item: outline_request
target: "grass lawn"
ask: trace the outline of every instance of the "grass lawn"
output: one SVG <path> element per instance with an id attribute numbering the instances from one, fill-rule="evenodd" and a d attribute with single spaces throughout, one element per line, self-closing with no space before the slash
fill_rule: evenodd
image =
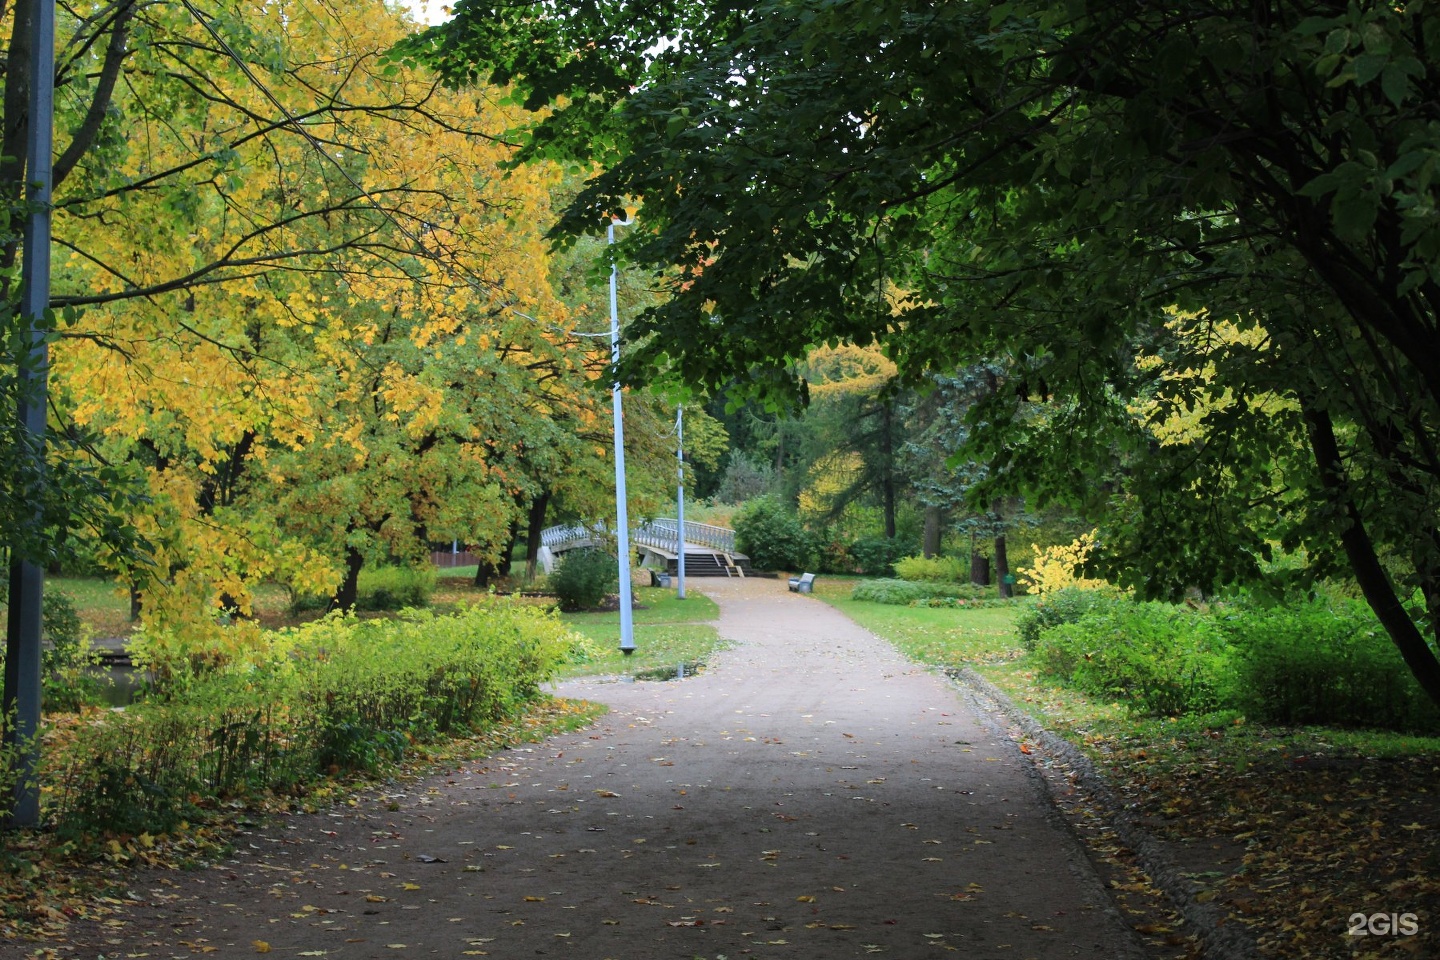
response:
<path id="1" fill-rule="evenodd" d="M 1171 718 L 1133 716 L 1123 704 L 1091 699 L 1038 676 L 1012 629 L 1019 608 L 966 610 L 888 606 L 848 599 L 853 582 L 830 577 L 817 581 L 816 594 L 917 661 L 945 668 L 969 666 L 1002 690 L 1018 708 L 1083 751 L 1192 884 L 1195 898 L 1250 929 L 1262 957 L 1322 960 L 1365 957 L 1440 956 L 1440 917 L 1430 906 L 1440 902 L 1440 739 L 1376 731 L 1268 727 L 1231 712 Z M 1148 878 L 1110 875 L 1110 885 L 1131 923 L 1161 956 L 1195 957 L 1199 948 L 1153 894 Z M 1420 931 L 1412 936 L 1347 936 L 1353 913 L 1417 914 Z M 1129 853 L 1082 815 L 1072 816 L 1100 871 L 1125 869 Z"/>
<path id="2" fill-rule="evenodd" d="M 707 660 L 723 643 L 712 623 L 719 615 L 717 604 L 687 584 L 687 598 L 682 601 L 668 588 L 634 587 L 634 600 L 645 608 L 633 610 L 632 618 L 635 652 L 627 658 L 619 652 L 619 611 L 565 614 L 561 616 L 569 626 L 594 641 L 597 652 L 589 661 L 568 665 L 565 675 L 600 675 L 624 673 L 640 675 L 653 671 L 674 671 L 679 664 L 691 665 Z"/>

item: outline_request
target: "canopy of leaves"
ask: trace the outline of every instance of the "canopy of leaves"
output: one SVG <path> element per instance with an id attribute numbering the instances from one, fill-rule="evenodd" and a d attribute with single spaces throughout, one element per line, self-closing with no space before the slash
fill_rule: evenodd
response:
<path id="1" fill-rule="evenodd" d="M 1440 489 L 1440 351 L 1435 350 L 1440 303 L 1440 62 L 1440 23 L 1425 3 L 1337 5 L 1306 0 L 1084 3 L 1065 0 L 924 4 L 906 0 L 772 0 L 751 4 L 609 2 L 519 5 L 460 0 L 456 18 L 405 47 L 460 80 L 487 75 L 516 82 L 532 106 L 562 101 L 533 128 L 528 156 L 593 156 L 609 165 L 568 210 L 560 231 L 578 234 L 637 196 L 643 200 L 623 254 L 663 272 L 673 294 L 642 317 L 626 367 L 634 378 L 674 366 L 707 385 L 740 376 L 758 388 L 794 383 L 790 365 L 818 342 L 882 340 L 905 377 L 997 356 L 1013 365 L 1016 387 L 979 406 L 972 448 L 989 454 L 991 483 L 1093 501 L 1117 495 L 1125 522 L 1106 545 L 1128 579 L 1152 595 L 1254 576 L 1274 543 L 1307 548 L 1316 574 L 1348 564 L 1407 660 L 1440 699 L 1440 665 L 1420 633 L 1440 610 L 1440 538 L 1434 508 Z M 1214 375 L 1164 392 L 1161 407 L 1190 409 L 1209 396 L 1203 436 L 1161 447 L 1128 401 L 1154 391 L 1162 373 L 1134 362 L 1138 352 L 1160 355 L 1176 371 L 1214 364 Z M 1268 334 L 1213 347 L 1206 328 L 1221 320 Z M 1053 410 L 1040 424 L 1016 421 L 1017 405 L 1035 398 Z M 1164 311 L 1177 306 L 1202 318 L 1178 336 Z M 875 293 L 890 281 L 910 292 L 894 311 Z M 1399 602 L 1417 589 L 1422 603 L 1407 615 Z"/>

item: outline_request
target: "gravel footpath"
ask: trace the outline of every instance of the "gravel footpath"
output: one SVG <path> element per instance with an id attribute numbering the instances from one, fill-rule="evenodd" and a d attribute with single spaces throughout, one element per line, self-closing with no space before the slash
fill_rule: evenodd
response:
<path id="1" fill-rule="evenodd" d="M 320 814 L 287 816 L 238 839 L 234 858 L 197 871 L 139 873 L 124 914 L 103 924 L 76 923 L 69 944 L 46 944 L 65 957 L 324 956 L 334 958 L 466 957 L 655 960 L 765 958 L 936 957 L 1124 960 L 1142 955 L 1014 743 L 977 718 L 965 695 L 816 599 L 788 593 L 783 582 L 752 579 L 700 584 L 721 606 L 720 631 L 734 643 L 697 676 L 674 682 L 573 681 L 559 686 L 559 694 L 607 703 L 612 711 L 592 728 L 521 748 Z M 5 944 L 0 958 L 30 956 L 37 945 Z"/>

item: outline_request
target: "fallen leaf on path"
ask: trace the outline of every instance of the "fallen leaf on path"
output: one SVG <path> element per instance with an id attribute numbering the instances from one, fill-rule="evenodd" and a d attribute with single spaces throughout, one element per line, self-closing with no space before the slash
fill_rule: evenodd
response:
<path id="1" fill-rule="evenodd" d="M 252 940 L 252 946 L 257 953 L 268 953 L 271 951 L 271 947 L 268 942 L 261 940 Z"/>

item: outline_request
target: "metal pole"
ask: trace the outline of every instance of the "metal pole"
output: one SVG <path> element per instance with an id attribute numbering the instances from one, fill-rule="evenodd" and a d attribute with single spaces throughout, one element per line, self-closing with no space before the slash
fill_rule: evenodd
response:
<path id="1" fill-rule="evenodd" d="M 22 314 L 29 326 L 30 364 L 21 364 L 17 417 L 22 433 L 30 435 L 43 462 L 48 355 L 43 338 L 50 293 L 50 273 L 53 95 L 55 32 L 55 0 L 33 0 L 32 11 L 26 171 L 27 197 L 31 205 L 23 239 L 22 280 Z M 43 597 L 43 568 L 12 550 L 3 708 L 5 719 L 4 746 L 18 749 L 17 775 L 8 825 L 19 827 L 33 826 L 39 822 L 39 786 L 37 778 L 41 705 L 41 616 Z M 29 522 L 38 527 L 38 516 Z M 32 536 L 41 533 L 32 527 Z"/>
<path id="2" fill-rule="evenodd" d="M 629 547 L 629 532 L 627 494 L 625 477 L 622 396 L 621 386 L 617 377 L 612 386 L 618 539 L 620 649 L 625 656 L 633 655 L 634 649 Z M 618 267 L 612 262 L 609 291 L 611 327 L 611 356 L 613 364 L 618 364 L 620 358 L 617 289 Z M 612 219 L 608 227 L 608 243 L 613 245 L 615 225 L 628 225 L 629 220 L 622 222 Z"/>
<path id="3" fill-rule="evenodd" d="M 686 542 L 684 512 L 684 470 L 683 447 L 683 406 L 677 408 L 676 432 L 677 436 L 677 474 L 678 478 L 677 495 L 678 529 L 678 582 L 677 599 L 686 599 L 685 584 L 685 548 Z"/>

